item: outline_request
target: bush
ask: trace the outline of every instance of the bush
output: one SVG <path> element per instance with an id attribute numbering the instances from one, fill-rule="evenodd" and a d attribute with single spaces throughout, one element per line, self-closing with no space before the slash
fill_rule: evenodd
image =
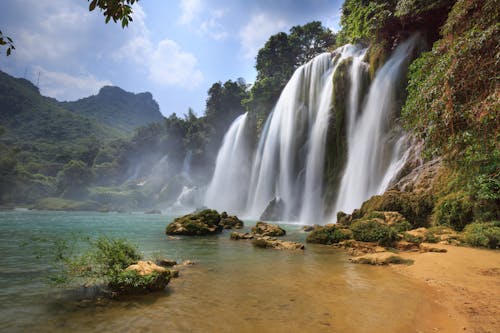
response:
<path id="1" fill-rule="evenodd" d="M 473 220 L 473 204 L 469 195 L 463 191 L 457 191 L 439 199 L 433 211 L 433 220 L 435 224 L 450 226 L 456 230 L 461 231 L 469 223 Z"/>
<path id="2" fill-rule="evenodd" d="M 350 228 L 353 234 L 353 238 L 358 241 L 373 242 L 377 242 L 382 245 L 389 245 L 396 240 L 396 232 L 386 224 L 379 222 L 375 220 L 360 220 L 353 222 Z"/>
<path id="3" fill-rule="evenodd" d="M 407 221 L 405 220 L 402 220 L 395 222 L 391 227 L 395 232 L 400 233 L 406 231 L 413 229 L 412 228 L 411 224 Z"/>
<path id="4" fill-rule="evenodd" d="M 351 238 L 352 234 L 349 229 L 342 229 L 337 226 L 333 225 L 328 225 L 324 226 L 321 226 L 315 229 L 310 233 L 306 239 L 306 242 L 311 243 L 324 244 L 328 245 L 341 242 L 341 241 L 346 240 Z"/>
<path id="5" fill-rule="evenodd" d="M 137 271 L 133 270 L 129 270 L 125 271 L 122 271 L 117 274 L 113 276 L 109 283 L 110 288 L 115 291 L 130 293 L 137 293 L 161 289 L 155 286 L 164 286 L 170 279 L 170 271 L 166 274 L 162 274 L 155 272 L 145 275 L 140 275 Z"/>
<path id="6" fill-rule="evenodd" d="M 56 284 L 67 284 L 73 282 L 82 282 L 86 284 L 102 283 L 107 284 L 112 288 L 122 281 L 126 278 L 131 279 L 130 275 L 124 273 L 125 268 L 135 263 L 142 258 L 136 246 L 123 239 L 111 239 L 103 236 L 94 241 L 87 240 L 90 246 L 89 250 L 78 256 L 73 256 L 72 248 L 66 241 L 62 240 L 57 241 L 54 251 L 55 265 L 56 271 L 50 278 Z"/>
<path id="7" fill-rule="evenodd" d="M 481 247 L 487 247 L 492 249 L 496 249 L 500 244 L 500 221 L 491 222 L 473 223 L 465 227 L 464 234 L 466 243 L 472 246 Z"/>

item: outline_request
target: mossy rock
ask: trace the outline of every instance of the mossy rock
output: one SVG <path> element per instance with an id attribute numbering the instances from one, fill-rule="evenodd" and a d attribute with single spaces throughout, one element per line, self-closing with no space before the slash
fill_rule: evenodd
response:
<path id="1" fill-rule="evenodd" d="M 352 233 L 349 229 L 345 229 L 333 224 L 327 225 L 318 227 L 311 232 L 306 239 L 306 242 L 311 243 L 323 244 L 328 245 L 338 243 L 345 240 L 352 238 Z"/>
<path id="2" fill-rule="evenodd" d="M 220 233 L 223 229 L 223 225 L 220 224 L 221 218 L 220 214 L 214 210 L 206 209 L 199 212 L 190 214 L 177 218 L 171 223 L 167 225 L 166 232 L 167 235 L 204 235 Z"/>
<path id="3" fill-rule="evenodd" d="M 221 219 L 219 223 L 223 228 L 224 229 L 239 229 L 243 228 L 244 224 L 237 216 L 228 216 L 226 212 L 222 212 L 224 213 L 221 213 Z"/>
<path id="4" fill-rule="evenodd" d="M 423 195 L 395 190 L 388 190 L 384 194 L 371 197 L 369 200 L 365 201 L 361 207 L 358 215 L 364 216 L 375 211 L 386 211 L 397 212 L 403 215 L 410 224 L 415 227 L 427 226 L 429 218 L 432 212 L 433 206 L 433 202 L 431 197 L 427 195 Z"/>
<path id="5" fill-rule="evenodd" d="M 280 226 L 259 221 L 256 224 L 252 229 L 252 233 L 261 235 L 262 236 L 272 236 L 270 237 L 284 236 L 286 233 L 286 231 L 280 227 Z"/>
<path id="6" fill-rule="evenodd" d="M 350 228 L 353 238 L 358 241 L 369 242 L 377 242 L 382 245 L 389 245 L 396 240 L 397 234 L 391 227 L 379 219 L 362 219 L 353 222 Z"/>
<path id="7" fill-rule="evenodd" d="M 109 283 L 109 287 L 114 291 L 124 294 L 133 294 L 151 292 L 164 290 L 172 277 L 170 270 L 161 267 L 149 261 L 139 261 L 139 262 L 128 267 L 114 276 Z"/>

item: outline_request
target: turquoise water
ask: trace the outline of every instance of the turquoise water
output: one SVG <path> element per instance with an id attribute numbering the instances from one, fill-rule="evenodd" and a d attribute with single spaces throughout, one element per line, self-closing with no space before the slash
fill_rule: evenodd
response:
<path id="1" fill-rule="evenodd" d="M 247 241 L 233 241 L 229 239 L 229 231 L 217 236 L 168 239 L 163 232 L 171 218 L 163 215 L 94 213 L 90 212 L 62 212 L 13 211 L 0 213 L 0 332 L 137 332 L 355 332 L 413 332 L 427 325 L 421 318 L 424 314 L 428 320 L 444 314 L 443 310 L 435 306 L 424 288 L 387 269 L 349 264 L 343 252 L 323 246 L 308 246 L 305 252 L 289 252 L 255 248 Z M 91 299 L 82 288 L 70 291 L 50 288 L 45 280 L 50 268 L 47 258 L 39 255 L 44 253 L 43 240 L 75 236 L 97 237 L 103 235 L 126 238 L 136 243 L 146 257 L 159 253 L 166 257 L 179 261 L 190 260 L 198 264 L 181 268 L 181 276 L 170 283 L 165 291 L 144 296 L 131 296 L 119 300 Z M 299 230 L 299 226 L 286 225 L 288 239 L 303 241 L 306 235 Z"/>

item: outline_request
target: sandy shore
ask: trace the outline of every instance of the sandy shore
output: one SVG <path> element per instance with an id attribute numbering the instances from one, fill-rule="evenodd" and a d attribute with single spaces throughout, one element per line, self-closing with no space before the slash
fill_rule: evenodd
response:
<path id="1" fill-rule="evenodd" d="M 433 244 L 429 246 L 447 249 L 447 253 L 430 253 L 403 252 L 399 255 L 406 259 L 412 259 L 415 263 L 409 266 L 403 265 L 391 265 L 392 269 L 400 273 L 428 284 L 436 293 L 436 301 L 447 309 L 449 317 L 454 321 L 466 332 L 484 333 L 489 332 L 493 333 L 500 332 L 500 251 L 486 250 L 464 247 Z M 448 330 L 444 328 L 436 331 L 444 332 Z"/>

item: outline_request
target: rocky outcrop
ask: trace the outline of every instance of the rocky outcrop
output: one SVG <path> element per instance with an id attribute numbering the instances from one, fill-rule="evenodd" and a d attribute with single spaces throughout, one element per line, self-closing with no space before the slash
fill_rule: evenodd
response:
<path id="1" fill-rule="evenodd" d="M 165 259 L 167 258 L 163 258 L 161 259 L 157 259 L 156 261 L 156 265 L 158 265 L 162 267 L 172 267 L 178 264 L 177 263 L 175 260 Z"/>
<path id="2" fill-rule="evenodd" d="M 111 289 L 123 294 L 142 293 L 146 292 L 159 291 L 164 290 L 171 278 L 171 271 L 161 267 L 150 261 L 138 261 L 137 263 L 129 266 L 110 282 Z"/>
<path id="3" fill-rule="evenodd" d="M 285 208 L 285 204 L 281 198 L 273 198 L 268 204 L 266 208 L 260 217 L 261 220 L 270 221 L 277 221 L 281 220 L 284 213 Z"/>
<path id="4" fill-rule="evenodd" d="M 258 237 L 253 240 L 252 243 L 254 246 L 262 248 L 269 248 L 281 250 L 304 250 L 305 248 L 304 244 L 296 242 L 279 240 L 272 237 L 265 236 L 263 237 Z"/>
<path id="5" fill-rule="evenodd" d="M 286 233 L 286 231 L 280 227 L 280 226 L 259 221 L 256 224 L 252 229 L 252 233 L 257 234 L 261 236 L 272 236 L 270 237 L 284 236 Z"/>
<path id="6" fill-rule="evenodd" d="M 223 229 L 239 229 L 243 227 L 243 222 L 235 216 L 229 216 L 225 211 L 221 214 L 214 210 L 208 209 L 205 209 L 174 219 L 175 220 L 166 227 L 166 235 L 203 235 L 216 234 L 222 232 Z"/>
<path id="7" fill-rule="evenodd" d="M 226 212 L 222 212 L 221 215 L 221 219 L 219 223 L 221 226 L 222 224 L 223 229 L 239 229 L 243 228 L 244 224 L 237 216 L 229 216 Z"/>

